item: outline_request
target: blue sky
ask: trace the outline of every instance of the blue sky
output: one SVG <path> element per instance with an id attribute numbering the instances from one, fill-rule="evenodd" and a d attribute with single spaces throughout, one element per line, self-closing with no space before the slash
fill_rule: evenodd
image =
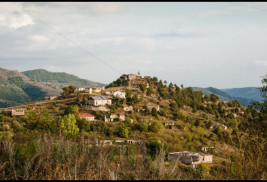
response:
<path id="1" fill-rule="evenodd" d="M 170 2 L 166 3 L 160 2 L 143 3 L 139 2 L 119 2 L 115 3 L 105 2 L 90 3 L 86 2 L 75 3 L 71 2 L 28 2 L 22 3 L 0 2 L 0 67 L 22 71 L 40 68 L 55 72 L 67 72 L 87 79 L 104 83 L 108 83 L 119 77 L 121 73 L 136 73 L 140 71 L 142 75 L 150 75 L 179 85 L 192 86 L 226 88 L 256 86 L 261 86 L 261 77 L 267 73 L 267 2 L 250 3 L 208 2 Z M 84 51 L 86 50 L 120 72 L 116 71 Z"/>

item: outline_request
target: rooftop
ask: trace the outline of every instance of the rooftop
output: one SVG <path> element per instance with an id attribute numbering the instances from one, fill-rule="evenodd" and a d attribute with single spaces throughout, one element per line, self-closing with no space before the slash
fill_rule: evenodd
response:
<path id="1" fill-rule="evenodd" d="M 94 117 L 94 116 L 88 113 L 79 113 L 78 116 L 81 117 Z"/>
<path id="2" fill-rule="evenodd" d="M 108 100 L 109 98 L 102 96 L 98 96 L 100 97 L 90 97 L 94 100 Z"/>

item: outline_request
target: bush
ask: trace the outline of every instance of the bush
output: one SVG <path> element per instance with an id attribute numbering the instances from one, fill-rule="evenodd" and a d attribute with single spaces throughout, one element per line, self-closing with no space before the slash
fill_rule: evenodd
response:
<path id="1" fill-rule="evenodd" d="M 140 123 L 142 124 L 137 125 L 137 129 L 142 132 L 147 132 L 148 130 L 148 124 L 145 122 Z"/>
<path id="2" fill-rule="evenodd" d="M 148 130 L 155 133 L 159 133 L 163 131 L 164 129 L 164 127 L 162 123 L 158 121 L 156 121 L 152 122 L 152 123 L 148 128 Z"/>
<path id="3" fill-rule="evenodd" d="M 124 138 L 128 138 L 128 136 L 129 132 L 128 127 L 127 127 L 123 124 L 121 124 L 118 129 L 118 136 Z"/>
<path id="4" fill-rule="evenodd" d="M 90 125 L 91 126 L 90 122 L 88 121 L 84 118 L 80 119 L 79 117 L 77 120 L 77 126 L 78 126 L 80 131 L 84 130 L 84 131 L 88 132 L 91 131 Z"/>
<path id="5" fill-rule="evenodd" d="M 79 130 L 78 126 L 76 124 L 76 119 L 74 115 L 72 114 L 68 114 L 70 115 L 65 115 L 63 119 L 61 120 L 61 124 L 60 126 L 63 132 L 64 133 L 70 136 L 74 136 L 74 135 L 78 134 Z"/>
<path id="6" fill-rule="evenodd" d="M 64 111 L 64 115 L 72 114 L 77 115 L 79 111 L 79 107 L 76 105 L 70 105 L 66 107 Z"/>

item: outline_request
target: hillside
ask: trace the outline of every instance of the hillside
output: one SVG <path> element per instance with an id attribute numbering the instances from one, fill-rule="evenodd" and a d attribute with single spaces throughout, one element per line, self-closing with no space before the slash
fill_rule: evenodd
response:
<path id="1" fill-rule="evenodd" d="M 261 93 L 259 89 L 255 87 L 246 87 L 242 88 L 235 88 L 225 89 L 221 89 L 221 90 L 230 95 L 234 97 L 240 97 L 247 98 L 257 101 L 262 101 Z"/>
<path id="2" fill-rule="evenodd" d="M 40 84 L 37 85 L 32 82 L 24 75 L 17 71 L 12 71 L 5 69 L 0 68 L 0 107 L 5 107 L 18 105 L 26 102 L 30 100 L 34 101 L 37 100 L 42 100 L 45 95 L 49 93 L 53 93 L 53 89 L 51 89 L 44 85 Z M 41 89 L 40 87 L 41 86 L 45 89 Z"/>
<path id="3" fill-rule="evenodd" d="M 251 103 L 249 102 L 251 102 L 255 101 L 251 98 L 246 97 L 246 94 L 241 94 L 242 91 L 240 91 L 239 95 L 241 95 L 245 97 L 238 96 L 238 94 L 235 96 L 233 96 L 227 93 L 222 90 L 216 88 L 210 87 L 207 88 L 193 87 L 193 90 L 196 91 L 202 91 L 204 95 L 209 95 L 214 94 L 218 96 L 221 101 L 227 101 L 238 100 L 242 105 L 247 106 Z"/>
<path id="4" fill-rule="evenodd" d="M 52 73 L 45 70 L 37 70 L 27 71 L 23 74 L 17 71 L 0 68 L 0 108 L 3 108 L 13 106 L 20 105 L 28 101 L 32 101 L 43 100 L 46 95 L 54 95 L 59 96 L 62 91 L 63 87 L 71 85 L 78 86 L 88 87 L 100 85 L 104 85 L 99 83 L 83 79 L 81 79 L 76 76 L 65 73 Z"/>
<path id="5" fill-rule="evenodd" d="M 66 86 L 72 85 L 76 87 L 88 87 L 99 86 L 103 86 L 104 84 L 96 82 L 90 81 L 91 80 L 82 79 L 74 75 L 63 72 L 50 72 L 43 69 L 38 69 L 34 70 L 31 70 L 23 72 L 22 73 L 33 81 L 38 82 L 45 82 L 48 84 L 50 84 L 58 88 L 62 88 Z"/>
<path id="6" fill-rule="evenodd" d="M 15 108 L 25 108 L 25 114 L 18 116 L 10 116 L 10 109 L 0 109 L 0 147 L 0 163 L 4 164 L 1 170 L 4 178 L 14 179 L 13 171 L 23 179 L 151 179 L 155 180 L 167 179 L 266 179 L 265 173 L 266 165 L 266 151 L 264 147 L 266 143 L 266 113 L 262 112 L 240 105 L 238 101 L 220 102 L 218 97 L 212 94 L 203 96 L 202 91 L 194 91 L 191 87 L 181 88 L 176 85 L 166 85 L 158 78 L 135 76 L 123 75 L 115 81 L 109 84 L 107 88 L 99 92 L 87 93 L 89 92 L 70 93 L 55 100 L 31 102 Z M 212 162 L 197 164 L 194 171 L 189 164 L 167 160 L 170 152 L 187 151 L 201 153 L 212 157 Z M 125 93 L 125 95 L 114 96 L 115 91 Z M 212 148 L 209 152 L 201 150 L 205 146 Z M 112 121 L 110 116 L 117 116 Z M 51 173 L 57 169 L 58 173 Z M 99 102 L 90 102 L 94 99 Z M 15 156 L 13 150 L 17 149 Z M 216 91 L 212 88 L 209 92 Z"/>

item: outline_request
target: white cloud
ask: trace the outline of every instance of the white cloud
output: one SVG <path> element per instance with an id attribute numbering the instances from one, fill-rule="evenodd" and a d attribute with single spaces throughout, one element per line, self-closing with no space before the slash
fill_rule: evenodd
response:
<path id="1" fill-rule="evenodd" d="M 22 11 L 21 8 L 20 8 L 13 4 L 9 3 L 0 3 L 0 25 L 9 27 L 11 29 L 18 29 L 18 28 L 34 24 L 34 22 L 31 16 L 28 14 Z"/>
<path id="2" fill-rule="evenodd" d="M 210 16 L 227 15 L 231 15 L 235 13 L 242 12 L 250 12 L 259 11 L 257 10 L 252 8 L 244 7 L 236 5 L 235 7 L 234 3 L 231 7 L 229 7 L 221 9 L 215 9 L 207 11 L 204 12 L 199 14 L 199 16 Z"/>
<path id="3" fill-rule="evenodd" d="M 61 11 L 61 13 L 65 11 L 62 11 L 64 9 L 69 13 L 71 12 L 76 14 L 80 14 L 103 15 L 107 15 L 120 13 L 126 11 L 126 7 L 122 4 L 124 3 L 116 2 L 66 2 L 49 2 L 45 3 L 41 2 L 25 2 L 21 4 L 26 8 L 31 10 L 36 11 L 40 10 L 40 7 L 47 11 L 47 10 L 51 11 L 55 10 L 56 13 L 60 7 Z"/>
<path id="4" fill-rule="evenodd" d="M 9 28 L 17 29 L 21 27 L 30 25 L 34 24 L 34 23 L 31 17 L 30 16 L 26 14 L 19 13 L 13 17 L 7 18 L 7 26 L 11 27 Z"/>
<path id="5" fill-rule="evenodd" d="M 56 66 L 52 65 L 47 65 L 49 66 L 45 66 L 44 69 L 45 69 L 52 72 L 64 72 L 64 69 L 61 67 Z"/>
<path id="6" fill-rule="evenodd" d="M 180 29 L 176 29 L 174 32 L 178 34 L 185 35 L 193 35 L 201 33 L 201 31 L 193 28 L 178 28 Z"/>
<path id="7" fill-rule="evenodd" d="M 256 64 L 262 66 L 267 66 L 267 60 L 259 60 L 255 61 Z"/>
<path id="8" fill-rule="evenodd" d="M 35 42 L 40 43 L 44 43 L 49 42 L 49 39 L 47 37 L 40 35 L 33 35 L 28 38 Z"/>

